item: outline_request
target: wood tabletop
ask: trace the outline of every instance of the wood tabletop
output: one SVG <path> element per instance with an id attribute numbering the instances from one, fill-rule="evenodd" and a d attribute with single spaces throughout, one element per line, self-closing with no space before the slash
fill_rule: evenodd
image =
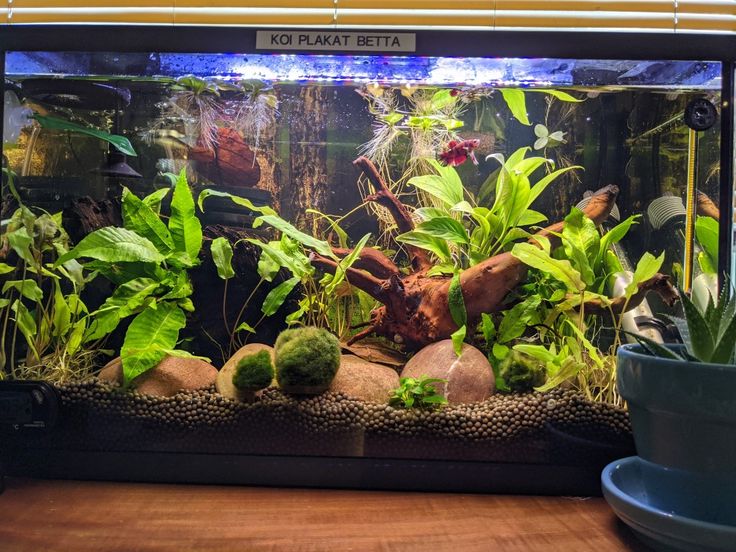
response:
<path id="1" fill-rule="evenodd" d="M 177 551 L 401 551 L 453 551 L 568 552 L 647 551 L 616 518 L 603 499 L 550 497 L 329 490 L 92 482 L 9 478 L 0 500 L 0 550 L 5 551 Z"/>

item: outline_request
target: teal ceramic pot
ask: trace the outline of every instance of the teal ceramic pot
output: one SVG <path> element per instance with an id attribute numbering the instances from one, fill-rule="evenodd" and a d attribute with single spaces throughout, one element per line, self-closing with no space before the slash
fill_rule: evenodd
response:
<path id="1" fill-rule="evenodd" d="M 622 345 L 617 352 L 617 382 L 620 393 L 628 403 L 637 452 L 642 459 L 664 467 L 687 471 L 698 477 L 714 478 L 733 483 L 736 478 L 736 366 L 677 361 L 653 357 L 642 353 L 640 345 Z"/>

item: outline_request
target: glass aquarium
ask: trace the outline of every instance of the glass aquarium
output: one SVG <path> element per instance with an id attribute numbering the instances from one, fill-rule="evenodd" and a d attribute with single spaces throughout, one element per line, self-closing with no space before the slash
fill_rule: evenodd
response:
<path id="1" fill-rule="evenodd" d="M 6 433 L 1 449 L 9 466 L 71 452 L 212 457 L 329 458 L 535 466 L 596 474 L 610 460 L 634 454 L 628 415 L 615 386 L 615 347 L 642 334 L 660 343 L 677 339 L 669 316 L 679 287 L 703 302 L 718 292 L 719 222 L 721 214 L 721 61 L 255 53 L 6 51 L 4 62 L 3 179 L 0 248 L 0 376 L 8 382 L 42 381 L 50 384 L 59 403 L 54 428 Z"/>

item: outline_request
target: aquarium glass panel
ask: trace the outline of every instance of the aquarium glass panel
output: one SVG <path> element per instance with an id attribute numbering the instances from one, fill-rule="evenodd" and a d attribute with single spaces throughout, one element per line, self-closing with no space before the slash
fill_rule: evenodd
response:
<path id="1" fill-rule="evenodd" d="M 677 285 L 705 303 L 716 288 L 719 217 L 733 215 L 719 203 L 721 63 L 704 61 L 484 58 L 397 56 L 63 52 L 7 52 L 5 62 L 0 313 L 2 377 L 53 382 L 63 401 L 57 430 L 39 437 L 22 437 L 24 447 L 88 450 L 416 458 L 597 466 L 633 453 L 628 417 L 615 387 L 615 347 L 639 334 L 660 342 L 673 341 L 674 330 L 660 315 L 672 313 Z"/>

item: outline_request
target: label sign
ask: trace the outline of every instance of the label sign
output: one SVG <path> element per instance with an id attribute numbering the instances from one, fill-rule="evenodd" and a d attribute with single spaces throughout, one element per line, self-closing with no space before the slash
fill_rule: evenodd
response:
<path id="1" fill-rule="evenodd" d="M 387 33 L 330 31 L 326 32 L 278 31 L 257 31 L 256 48 L 263 50 L 320 50 L 343 51 L 377 51 L 414 52 L 416 48 L 416 37 L 414 33 Z"/>

